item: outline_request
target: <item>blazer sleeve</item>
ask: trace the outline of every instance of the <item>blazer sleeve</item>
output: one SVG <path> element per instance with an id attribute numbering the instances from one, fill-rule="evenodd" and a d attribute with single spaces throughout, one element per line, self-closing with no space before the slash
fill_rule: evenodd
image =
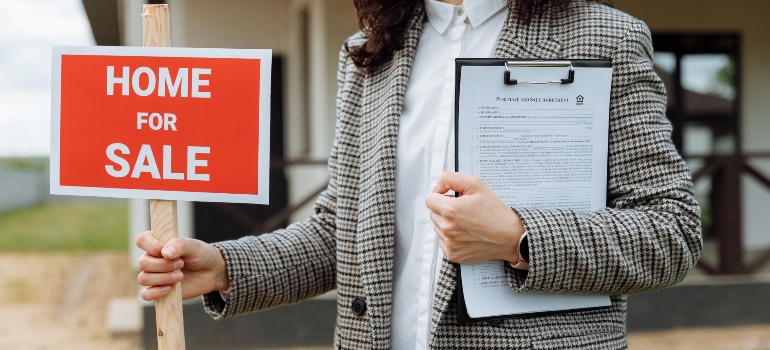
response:
<path id="1" fill-rule="evenodd" d="M 330 177 L 328 186 L 315 202 L 314 215 L 304 222 L 295 223 L 284 229 L 258 236 L 246 237 L 236 240 L 220 242 L 214 244 L 221 252 L 226 262 L 231 288 L 226 302 L 217 291 L 204 296 L 204 306 L 207 313 L 217 320 L 232 316 L 298 302 L 321 294 L 336 288 L 336 217 L 338 158 L 336 137 L 328 162 Z M 339 90 L 337 100 L 337 111 L 339 116 L 340 102 L 340 95 L 343 88 L 345 56 L 343 51 L 340 56 L 340 69 L 338 73 Z"/>
<path id="2" fill-rule="evenodd" d="M 517 270 L 505 264 L 509 284 L 514 290 L 522 292 L 567 292 L 618 295 L 660 289 L 677 283 L 685 277 L 699 259 L 702 247 L 700 209 L 694 198 L 691 174 L 671 141 L 672 127 L 665 116 L 666 94 L 663 84 L 653 69 L 651 37 L 647 25 L 635 21 L 618 45 L 613 62 L 613 74 L 610 116 L 608 191 L 608 207 L 595 212 L 578 212 L 570 210 L 543 210 L 527 208 L 513 208 L 519 215 L 529 235 L 530 266 L 528 271 Z"/>

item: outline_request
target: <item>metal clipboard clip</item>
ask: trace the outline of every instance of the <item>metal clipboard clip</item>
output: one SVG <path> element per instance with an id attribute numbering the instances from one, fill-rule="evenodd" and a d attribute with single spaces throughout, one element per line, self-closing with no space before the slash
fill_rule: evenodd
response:
<path id="1" fill-rule="evenodd" d="M 570 84 L 574 82 L 574 69 L 571 61 L 504 61 L 505 70 L 504 77 L 504 84 L 507 85 L 530 84 Z M 519 81 L 511 78 L 509 67 L 569 67 L 568 79 L 563 79 L 551 81 L 544 81 L 540 82 L 534 81 Z"/>

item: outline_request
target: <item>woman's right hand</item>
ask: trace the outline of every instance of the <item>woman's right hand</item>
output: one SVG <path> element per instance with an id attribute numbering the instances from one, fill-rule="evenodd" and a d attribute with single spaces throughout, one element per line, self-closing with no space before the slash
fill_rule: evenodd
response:
<path id="1" fill-rule="evenodd" d="M 182 281 L 182 299 L 190 299 L 214 291 L 224 291 L 230 288 L 225 261 L 219 249 L 210 244 L 198 240 L 187 238 L 175 238 L 164 244 L 154 238 L 151 231 L 146 231 L 137 237 L 136 245 L 146 252 L 138 261 L 138 266 L 141 271 L 137 278 L 140 284 L 148 287 L 141 291 L 141 297 L 145 300 L 156 300 L 170 292 L 172 284 Z"/>

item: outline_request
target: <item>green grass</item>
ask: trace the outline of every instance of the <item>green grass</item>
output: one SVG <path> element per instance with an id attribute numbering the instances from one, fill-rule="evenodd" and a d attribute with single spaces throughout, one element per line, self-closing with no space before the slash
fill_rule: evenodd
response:
<path id="1" fill-rule="evenodd" d="M 77 251 L 128 250 L 128 211 L 126 203 L 58 203 L 44 205 L 26 209 L 8 212 L 0 213 L 0 251 L 41 251 L 45 252 L 62 251 Z"/>

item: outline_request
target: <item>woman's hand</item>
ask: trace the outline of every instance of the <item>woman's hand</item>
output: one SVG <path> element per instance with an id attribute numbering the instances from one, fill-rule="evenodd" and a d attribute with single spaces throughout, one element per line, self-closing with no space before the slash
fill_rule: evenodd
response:
<path id="1" fill-rule="evenodd" d="M 175 238 L 164 244 L 154 238 L 151 232 L 147 231 L 138 236 L 136 240 L 136 245 L 146 252 L 138 261 L 138 268 L 143 271 L 138 275 L 138 280 L 141 285 L 149 287 L 141 291 L 141 297 L 145 300 L 156 300 L 170 292 L 172 284 L 182 281 L 182 299 L 188 299 L 217 290 L 223 291 L 229 289 L 229 281 L 225 261 L 219 249 L 209 244 L 198 240 L 186 238 Z"/>
<path id="2" fill-rule="evenodd" d="M 519 237 L 524 233 L 524 227 L 518 215 L 509 207 L 478 178 L 453 172 L 445 172 L 426 200 L 427 207 L 431 210 L 430 217 L 435 226 L 435 231 L 440 240 L 440 246 L 447 258 L 455 263 L 468 264 L 479 263 L 497 259 L 509 261 L 518 261 L 517 245 Z M 460 197 L 444 195 L 450 190 L 460 193 Z"/>

